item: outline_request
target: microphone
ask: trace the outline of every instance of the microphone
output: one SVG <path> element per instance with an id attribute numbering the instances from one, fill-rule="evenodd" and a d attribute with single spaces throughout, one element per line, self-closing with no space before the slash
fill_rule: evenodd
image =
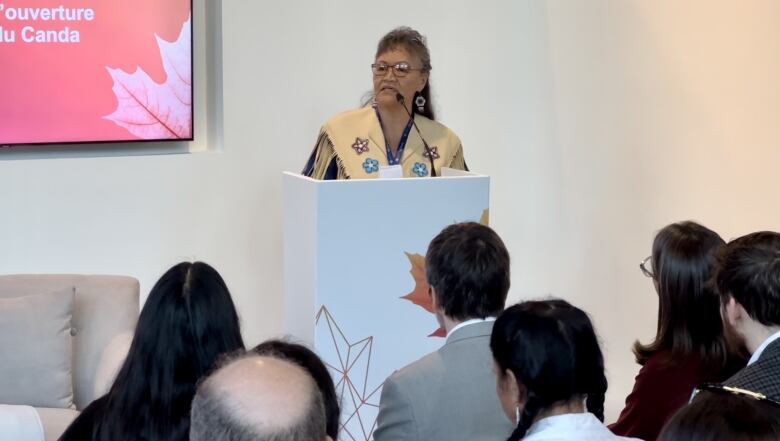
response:
<path id="1" fill-rule="evenodd" d="M 430 160 L 431 172 L 431 177 L 438 177 L 434 166 L 434 162 L 433 153 L 431 149 L 426 141 L 423 137 L 417 125 L 411 112 L 406 108 L 405 103 L 405 99 L 401 93 L 397 93 L 396 98 L 399 103 L 404 109 L 409 116 L 411 121 L 422 141 L 424 145 L 425 152 Z"/>

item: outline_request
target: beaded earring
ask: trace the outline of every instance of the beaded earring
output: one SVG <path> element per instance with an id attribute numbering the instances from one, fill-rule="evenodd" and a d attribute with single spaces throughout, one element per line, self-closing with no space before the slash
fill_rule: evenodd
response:
<path id="1" fill-rule="evenodd" d="M 426 102 L 426 100 L 422 95 L 418 95 L 415 99 L 415 105 L 417 106 L 418 110 L 419 113 L 423 113 Z"/>

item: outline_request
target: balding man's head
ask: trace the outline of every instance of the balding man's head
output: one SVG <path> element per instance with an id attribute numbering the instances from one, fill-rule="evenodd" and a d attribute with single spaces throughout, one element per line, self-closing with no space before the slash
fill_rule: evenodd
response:
<path id="1" fill-rule="evenodd" d="M 192 409 L 190 441 L 302 441 L 325 440 L 325 410 L 320 392 L 311 376 L 299 366 L 276 358 L 252 355 L 245 355 L 220 368 L 200 385 L 193 401 Z"/>

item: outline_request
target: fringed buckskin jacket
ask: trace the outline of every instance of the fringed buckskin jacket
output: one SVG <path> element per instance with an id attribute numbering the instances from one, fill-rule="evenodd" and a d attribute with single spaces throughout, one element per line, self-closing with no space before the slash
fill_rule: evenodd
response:
<path id="1" fill-rule="evenodd" d="M 379 174 L 379 167 L 389 165 L 386 143 L 379 117 L 375 109 L 371 106 L 339 113 L 326 122 L 321 129 L 316 145 L 303 171 L 304 175 L 317 179 L 364 179 L 377 178 Z M 468 170 L 465 162 L 461 143 L 458 137 L 444 125 L 420 115 L 415 115 L 415 121 L 430 148 L 437 174 L 440 175 L 440 168 L 445 167 L 463 170 Z M 404 177 L 423 177 L 430 176 L 430 159 L 426 153 L 423 142 L 417 131 L 409 127 L 407 131 L 408 136 L 399 163 L 402 169 Z"/>

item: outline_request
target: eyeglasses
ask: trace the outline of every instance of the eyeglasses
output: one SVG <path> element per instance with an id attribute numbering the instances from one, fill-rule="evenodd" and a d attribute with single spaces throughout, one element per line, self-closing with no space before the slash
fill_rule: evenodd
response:
<path id="1" fill-rule="evenodd" d="M 654 274 L 652 270 L 647 268 L 652 268 L 652 256 L 647 256 L 641 263 L 640 261 L 639 267 L 642 272 L 645 276 L 650 278 L 654 278 Z"/>
<path id="2" fill-rule="evenodd" d="M 721 385 L 721 384 L 706 383 L 697 387 L 694 392 L 694 396 L 700 391 L 705 391 L 717 393 L 729 393 L 735 395 L 749 397 L 759 401 L 765 402 L 777 407 L 780 407 L 780 402 L 761 393 L 735 387 Z"/>
<path id="3" fill-rule="evenodd" d="M 386 75 L 389 70 L 392 69 L 396 77 L 404 77 L 408 75 L 411 71 L 422 71 L 422 68 L 413 68 L 407 63 L 401 62 L 393 65 L 389 65 L 384 63 L 375 63 L 371 65 L 372 71 L 375 76 L 382 76 Z"/>

